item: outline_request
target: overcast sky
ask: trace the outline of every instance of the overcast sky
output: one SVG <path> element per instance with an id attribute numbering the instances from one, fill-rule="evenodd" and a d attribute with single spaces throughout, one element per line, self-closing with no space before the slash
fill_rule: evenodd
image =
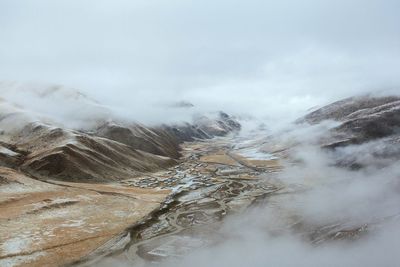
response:
<path id="1" fill-rule="evenodd" d="M 290 106 L 294 112 L 314 104 L 318 104 L 355 93 L 388 88 L 395 91 L 400 82 L 400 1 L 396 0 L 228 0 L 108 0 L 0 0 L 0 80 L 27 82 L 39 82 L 60 84 L 94 94 L 99 99 L 114 105 L 128 106 L 134 103 L 151 104 L 167 100 L 189 100 L 200 106 L 208 106 L 230 110 L 238 109 L 260 114 L 281 111 L 284 105 Z"/>

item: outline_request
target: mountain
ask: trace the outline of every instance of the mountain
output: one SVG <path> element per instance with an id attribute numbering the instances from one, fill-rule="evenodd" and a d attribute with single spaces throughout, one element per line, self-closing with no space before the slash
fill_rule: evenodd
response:
<path id="1" fill-rule="evenodd" d="M 6 91 L 5 95 L 9 97 L 0 101 L 0 165 L 19 169 L 28 174 L 41 179 L 53 179 L 65 181 L 84 182 L 103 182 L 134 178 L 143 173 L 156 171 L 176 164 L 180 156 L 180 143 L 197 139 L 206 139 L 240 130 L 240 124 L 227 114 L 222 112 L 195 117 L 192 123 L 184 122 L 172 125 L 146 126 L 137 122 L 122 120 L 112 116 L 112 111 L 103 106 L 96 101 L 78 92 L 59 87 L 30 90 L 25 90 L 20 94 L 28 94 L 33 98 L 31 103 L 22 100 Z M 60 112 L 55 112 L 56 116 L 47 115 L 45 107 L 36 107 L 36 102 L 45 103 L 50 102 L 53 107 L 60 100 L 68 102 L 69 107 L 62 107 Z M 79 121 L 76 128 L 71 128 L 71 124 L 62 122 L 69 119 Z M 81 106 L 85 111 L 80 118 L 76 108 Z M 96 114 L 92 120 L 89 115 Z"/>
<path id="2" fill-rule="evenodd" d="M 335 150 L 340 157 L 339 164 L 358 168 L 372 164 L 379 164 L 384 166 L 397 159 L 400 155 L 400 97 L 391 96 L 381 97 L 376 97 L 368 95 L 363 96 L 353 97 L 338 101 L 321 108 L 309 114 L 297 121 L 299 123 L 318 124 L 325 120 L 330 120 L 334 121 L 338 124 L 330 130 L 329 134 L 320 140 L 322 147 Z M 341 153 L 341 148 L 348 147 L 351 146 L 355 153 Z M 362 157 L 367 153 L 374 155 L 375 161 L 371 162 L 367 161 L 366 156 Z"/>
<path id="3" fill-rule="evenodd" d="M 0 207 L 1 211 L 0 216 L 0 266 L 64 266 L 78 261 L 97 251 L 128 243 L 129 237 L 128 228 L 145 220 L 155 211 L 160 209 L 174 192 L 171 188 L 166 188 L 138 185 L 143 181 L 151 182 L 156 172 L 164 170 L 181 162 L 181 143 L 191 141 L 225 135 L 240 130 L 240 124 L 232 117 L 222 112 L 206 114 L 196 117 L 191 121 L 171 124 L 147 125 L 138 122 L 133 119 L 122 118 L 115 114 L 114 110 L 75 90 L 58 86 L 44 87 L 30 87 L 0 83 L 1 96 L 0 101 Z M 176 107 L 160 106 L 161 109 L 188 109 L 187 104 Z"/>

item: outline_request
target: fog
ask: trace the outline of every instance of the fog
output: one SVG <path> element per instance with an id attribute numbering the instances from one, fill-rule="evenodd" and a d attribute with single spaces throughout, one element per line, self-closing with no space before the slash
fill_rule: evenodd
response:
<path id="1" fill-rule="evenodd" d="M 379 142 L 344 148 L 332 153 L 321 150 L 316 140 L 327 133 L 334 124 L 327 122 L 317 126 L 295 126 L 291 123 L 311 109 L 345 97 L 369 93 L 379 95 L 400 94 L 400 2 L 396 0 L 302 0 L 247 0 L 193 1 L 129 0 L 0 0 L 0 95 L 13 109 L 24 110 L 29 119 L 51 121 L 76 129 L 99 119 L 120 119 L 155 124 L 190 120 L 192 114 L 222 110 L 239 117 L 265 122 L 270 132 L 280 137 L 279 142 L 296 145 L 292 150 L 293 160 L 301 163 L 293 165 L 290 161 L 278 178 L 291 190 L 305 190 L 298 194 L 283 194 L 272 198 L 263 206 L 227 220 L 219 233 L 227 238 L 222 242 L 196 252 L 176 262 L 166 262 L 161 266 L 261 266 L 397 266 L 400 261 L 399 195 L 398 162 L 378 159 L 367 153 L 373 147 L 379 147 Z M 299 221 L 312 229 L 329 225 L 346 225 L 349 229 L 371 224 L 370 234 L 352 242 L 337 241 L 318 246 L 307 241 L 289 226 Z M 359 171 L 343 169 L 335 165 L 336 160 L 352 155 L 370 167 Z M 170 106 L 179 101 L 188 101 L 196 106 L 191 109 L 175 109 Z M 105 265 L 126 266 L 125 262 L 112 262 Z"/>
<path id="2" fill-rule="evenodd" d="M 284 170 L 278 174 L 277 178 L 286 188 L 278 194 L 267 197 L 263 203 L 239 214 L 227 216 L 217 233 L 212 234 L 218 241 L 208 246 L 196 249 L 183 258 L 174 259 L 158 264 L 143 266 L 181 267 L 187 266 L 198 267 L 209 266 L 214 267 L 233 267 L 250 266 L 254 267 L 273 266 L 298 266 L 302 267 L 317 266 L 391 266 L 398 266 L 400 259 L 398 248 L 400 244 L 400 199 L 399 168 L 398 161 L 383 162 L 371 153 L 371 147 L 378 146 L 381 141 L 375 141 L 360 145 L 350 146 L 331 151 L 321 149 L 318 143 L 319 139 L 327 136 L 329 131 L 337 123 L 325 122 L 317 126 L 301 125 L 288 128 L 279 135 L 274 137 L 274 142 L 291 146 L 291 158 L 281 160 L 286 164 Z M 345 155 L 351 155 L 359 157 L 369 167 L 359 170 L 353 170 L 337 166 L 335 163 Z M 361 229 L 357 238 L 335 239 L 328 234 L 339 236 L 338 230 L 353 231 L 357 233 L 356 229 Z M 108 259 L 97 266 L 142 266 L 112 259 Z M 264 179 L 270 179 L 270 175 L 266 174 Z"/>
<path id="3" fill-rule="evenodd" d="M 165 102 L 189 101 L 202 110 L 215 110 L 222 109 L 228 112 L 245 112 L 257 117 L 290 121 L 309 108 L 357 93 L 389 91 L 398 91 L 400 62 L 399 2 L 395 0 L 347 1 L 294 0 L 274 1 L 251 0 L 247 1 L 200 1 L 118 0 L 114 1 L 42 0 L 1 0 L 0 5 L 0 80 L 12 82 L 60 85 L 81 91 L 137 121 L 163 122 L 178 114 L 165 113 L 163 109 L 154 108 Z"/>
<path id="4" fill-rule="evenodd" d="M 217 235 L 221 236 L 221 241 L 211 246 L 197 250 L 182 259 L 160 265 L 169 267 L 178 266 L 291 266 L 397 266 L 400 259 L 398 251 L 400 233 L 399 229 L 400 223 L 399 167 L 398 160 L 384 164 L 370 152 L 371 146 L 376 145 L 379 141 L 339 149 L 335 152 L 323 150 L 317 145 L 317 140 L 327 135 L 333 123 L 324 123 L 324 125 L 296 127 L 276 138 L 276 142 L 297 143 L 292 152 L 293 158 L 285 161 L 285 168 L 277 177 L 286 188 L 280 194 L 267 197 L 263 204 L 238 215 L 231 215 L 224 223 Z M 362 157 L 368 168 L 356 171 L 336 166 L 335 162 L 347 153 L 354 155 L 354 149 L 358 150 L 355 156 Z M 365 227 L 369 234 L 361 234 L 360 238 L 329 241 L 329 228 L 336 237 L 339 230 L 350 231 Z M 310 240 L 310 235 L 315 238 Z"/>

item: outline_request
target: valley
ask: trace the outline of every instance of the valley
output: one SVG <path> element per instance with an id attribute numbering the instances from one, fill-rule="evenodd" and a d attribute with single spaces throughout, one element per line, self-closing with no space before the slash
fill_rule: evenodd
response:
<path id="1" fill-rule="evenodd" d="M 182 157 L 177 165 L 169 169 L 111 183 L 92 183 L 57 181 L 39 181 L 7 168 L 2 169 L 2 177 L 7 177 L 7 185 L 3 184 L 3 200 L 0 204 L 2 225 L 1 229 L 2 247 L 1 264 L 11 266 L 47 266 L 77 264 L 87 265 L 92 264 L 106 255 L 114 254 L 134 262 L 162 260 L 167 257 L 173 257 L 187 251 L 217 240 L 208 239 L 213 236 L 212 230 L 220 224 L 225 216 L 238 212 L 252 205 L 259 199 L 278 190 L 280 185 L 273 180 L 274 174 L 280 170 L 279 159 L 267 154 L 261 160 L 262 152 L 256 159 L 247 154 L 249 149 L 254 149 L 254 144 L 241 144 L 237 137 L 221 137 L 210 140 L 189 142 L 182 145 Z"/>
<path id="2" fill-rule="evenodd" d="M 191 124 L 167 125 L 149 127 L 136 123 L 107 122 L 88 130 L 61 128 L 42 121 L 24 121 L 24 112 L 9 112 L 0 121 L 4 127 L 11 119 L 25 122 L 19 128 L 1 132 L 0 149 L 0 266 L 68 266 L 81 267 L 122 265 L 143 267 L 184 259 L 193 253 L 220 247 L 240 240 L 244 242 L 253 235 L 276 238 L 288 235 L 315 249 L 338 243 L 360 242 L 399 221 L 396 186 L 398 173 L 394 163 L 398 162 L 399 148 L 397 126 L 398 98 L 373 98 L 365 97 L 351 98 L 334 103 L 312 113 L 294 123 L 290 129 L 272 135 L 264 128 L 240 133 L 241 125 L 234 118 L 222 112 L 215 118 L 202 117 Z M 328 121 L 334 116 L 335 122 Z M 269 243 L 264 240 L 261 245 Z"/>

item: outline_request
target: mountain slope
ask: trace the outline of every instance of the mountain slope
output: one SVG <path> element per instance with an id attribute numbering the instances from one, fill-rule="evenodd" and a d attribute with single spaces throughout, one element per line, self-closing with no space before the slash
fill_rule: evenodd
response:
<path id="1" fill-rule="evenodd" d="M 391 164 L 400 157 L 400 98 L 393 96 L 381 97 L 363 96 L 346 99 L 333 103 L 311 113 L 302 118 L 297 122 L 307 122 L 311 124 L 318 124 L 325 120 L 333 120 L 339 124 L 332 128 L 329 133 L 320 140 L 322 147 L 334 150 L 338 164 L 344 166 L 349 166 L 352 168 L 360 168 L 374 165 L 383 167 Z M 346 150 L 347 146 L 351 148 L 351 153 Z"/>
<path id="2" fill-rule="evenodd" d="M 47 117 L 43 112 L 45 108 L 32 108 L 33 104 L 11 98 L 11 102 L 6 99 L 0 100 L 0 161 L 0 165 L 18 169 L 41 179 L 54 179 L 68 181 L 103 182 L 135 178 L 144 173 L 157 171 L 174 165 L 180 157 L 180 143 L 197 139 L 205 139 L 224 135 L 240 129 L 240 124 L 228 115 L 221 112 L 216 116 L 202 116 L 191 123 L 182 123 L 175 125 L 163 125 L 148 127 L 142 124 L 114 119 L 107 117 L 112 112 L 93 100 L 77 92 L 57 87 L 47 88 L 34 90 L 28 93 L 33 97 L 39 98 L 38 102 L 43 103 L 47 101 L 59 101 L 66 98 L 69 106 L 78 107 L 82 106 L 87 110 L 98 112 L 93 121 L 88 118 L 90 112 L 86 112 L 84 117 L 79 118 L 79 113 L 70 107 L 62 111 L 63 118 L 75 118 L 79 123 L 76 128 L 70 128 L 60 119 L 60 115 Z M 99 119 L 99 114 L 105 116 Z M 87 121 L 87 125 L 81 124 Z M 71 115 L 72 110 L 76 113 Z M 56 102 L 50 105 L 55 106 Z"/>

